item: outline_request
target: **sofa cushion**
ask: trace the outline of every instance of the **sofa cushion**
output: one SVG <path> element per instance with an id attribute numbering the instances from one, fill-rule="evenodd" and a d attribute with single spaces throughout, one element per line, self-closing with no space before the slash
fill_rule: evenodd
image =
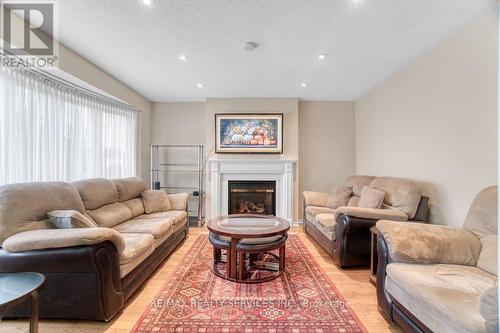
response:
<path id="1" fill-rule="evenodd" d="M 497 249 L 498 237 L 497 239 L 498 227 L 498 195 L 497 186 L 492 186 L 482 190 L 475 198 L 472 203 L 464 223 L 464 228 L 470 230 L 481 239 L 482 247 L 477 266 L 482 269 L 490 273 L 497 275 L 498 264 L 497 259 L 498 254 Z"/>
<path id="2" fill-rule="evenodd" d="M 360 199 L 357 206 L 363 208 L 372 208 L 377 209 L 381 207 L 384 201 L 385 193 L 385 192 L 375 189 L 367 187 L 369 186 L 364 186 L 362 190 Z"/>
<path id="3" fill-rule="evenodd" d="M 129 178 L 113 179 L 112 181 L 115 185 L 117 189 L 118 193 L 118 201 L 122 202 L 128 200 L 139 197 L 143 191 L 147 189 L 146 183 L 142 179 L 138 177 L 127 177 Z"/>
<path id="4" fill-rule="evenodd" d="M 119 265 L 120 263 L 120 276 L 124 277 L 145 260 L 150 254 L 154 252 L 154 239 L 152 235 L 146 234 L 126 234 L 122 234 L 125 245 L 124 250 L 120 254 Z"/>
<path id="5" fill-rule="evenodd" d="M 93 210 L 88 210 L 87 212 L 94 220 L 99 226 L 111 228 L 115 226 L 132 218 L 132 212 L 128 207 L 121 203 L 115 202 L 116 203 L 109 204 Z"/>
<path id="6" fill-rule="evenodd" d="M 145 213 L 145 211 L 143 203 L 141 199 L 139 198 L 135 198 L 126 201 L 120 202 L 124 205 L 128 208 L 129 208 L 132 214 L 133 219 L 134 218 Z"/>
<path id="7" fill-rule="evenodd" d="M 485 325 L 488 333 L 499 333 L 499 323 L 498 300 L 498 286 L 493 288 L 488 289 L 481 294 L 480 299 L 479 309 L 481 314 L 485 320 Z"/>
<path id="8" fill-rule="evenodd" d="M 72 183 L 78 191 L 83 202 L 87 210 L 93 210 L 108 204 L 115 203 L 118 199 L 118 193 L 117 189 L 115 185 L 112 181 L 106 179 L 100 178 L 96 178 L 84 180 L 76 181 Z"/>
<path id="9" fill-rule="evenodd" d="M 311 206 L 307 206 L 305 210 L 307 220 L 314 223 L 315 221 L 315 216 L 319 214 L 334 214 L 336 210 L 327 207 Z"/>
<path id="10" fill-rule="evenodd" d="M 171 206 L 166 192 L 162 190 L 146 190 L 142 192 L 142 199 L 144 206 L 146 214 L 148 214 L 167 211 L 171 209 Z"/>
<path id="11" fill-rule="evenodd" d="M 349 200 L 347 204 L 347 206 L 352 207 L 357 207 L 359 203 L 360 197 L 356 196 L 352 196 Z"/>
<path id="12" fill-rule="evenodd" d="M 56 228 L 61 229 L 79 228 L 96 227 L 98 226 L 94 221 L 89 219 L 81 213 L 77 211 L 73 210 L 55 210 L 47 213 L 49 217 L 50 221 Z"/>
<path id="13" fill-rule="evenodd" d="M 136 218 L 120 224 L 112 228 L 122 233 L 129 233 L 150 234 L 156 239 L 160 238 L 171 233 L 172 231 L 173 219 L 164 217 L 150 218 L 142 218 L 142 215 Z"/>
<path id="14" fill-rule="evenodd" d="M 319 214 L 315 216 L 316 222 L 316 227 L 331 240 L 335 240 L 335 236 L 336 224 L 335 215 L 333 214 Z"/>
<path id="15" fill-rule="evenodd" d="M 360 175 L 353 175 L 355 176 L 350 176 L 346 181 L 344 185 L 349 186 L 351 186 L 353 190 L 352 193 L 355 196 L 360 197 L 361 193 L 363 187 L 369 185 L 376 177 L 372 176 Z"/>
<path id="16" fill-rule="evenodd" d="M 187 217 L 187 215 L 186 211 L 180 211 L 173 210 L 166 212 L 162 212 L 150 214 L 144 214 L 137 218 L 146 219 L 168 218 L 172 219 L 172 225 L 174 226 L 179 224 L 185 221 Z"/>
<path id="17" fill-rule="evenodd" d="M 189 197 L 189 193 L 185 192 L 183 193 L 171 193 L 167 195 L 171 208 L 169 209 L 174 210 L 179 210 L 177 211 L 187 210 L 188 203 Z"/>
<path id="18" fill-rule="evenodd" d="M 343 186 L 332 189 L 331 193 L 329 193 L 328 198 L 325 205 L 326 207 L 334 209 L 338 208 L 338 207 L 347 205 L 347 204 L 352 193 L 352 187 L 350 186 Z"/>
<path id="19" fill-rule="evenodd" d="M 403 178 L 385 177 L 380 177 L 375 179 L 370 183 L 369 187 L 385 192 L 385 203 L 392 208 L 397 209 L 408 215 L 409 219 L 413 219 L 415 215 L 422 196 L 422 189 L 415 181 Z"/>
<path id="20" fill-rule="evenodd" d="M 50 223 L 46 213 L 55 210 L 75 210 L 83 214 L 85 209 L 82 201 L 75 188 L 70 184 L 62 182 L 35 182 L 33 183 L 12 184 L 0 186 L 0 244 L 9 237 L 17 233 L 32 230 L 54 228 L 54 226 Z"/>
<path id="21" fill-rule="evenodd" d="M 403 306 L 434 332 L 451 333 L 464 333 L 468 332 L 486 333 L 485 322 L 479 310 L 479 298 L 484 291 L 494 286 L 497 280 L 495 276 L 472 266 L 468 266 L 441 264 L 434 264 L 428 265 L 420 264 L 392 263 L 387 266 L 386 290 Z"/>

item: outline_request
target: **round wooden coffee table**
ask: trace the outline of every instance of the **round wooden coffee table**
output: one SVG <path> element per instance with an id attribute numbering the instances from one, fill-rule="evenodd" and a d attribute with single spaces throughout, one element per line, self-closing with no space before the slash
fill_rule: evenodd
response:
<path id="1" fill-rule="evenodd" d="M 206 223 L 210 232 L 209 239 L 214 247 L 214 261 L 212 269 L 217 276 L 231 281 L 247 283 L 259 283 L 274 279 L 281 275 L 285 268 L 285 245 L 290 224 L 286 219 L 272 216 L 245 214 L 237 214 L 213 218 Z M 279 256 L 272 252 L 278 250 Z M 223 249 L 225 253 L 225 258 L 222 253 Z"/>

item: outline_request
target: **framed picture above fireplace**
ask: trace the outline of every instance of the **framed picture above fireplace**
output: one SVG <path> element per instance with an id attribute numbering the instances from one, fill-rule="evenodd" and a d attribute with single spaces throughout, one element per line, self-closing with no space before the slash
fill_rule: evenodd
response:
<path id="1" fill-rule="evenodd" d="M 232 153 L 241 154 L 250 153 L 257 154 L 261 153 L 270 154 L 283 154 L 283 114 L 270 114 L 215 114 L 215 149 L 216 153 Z"/>

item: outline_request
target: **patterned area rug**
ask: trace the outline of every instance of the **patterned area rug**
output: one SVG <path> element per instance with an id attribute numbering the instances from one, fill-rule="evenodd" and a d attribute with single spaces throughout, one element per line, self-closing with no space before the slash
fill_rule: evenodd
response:
<path id="1" fill-rule="evenodd" d="M 297 235 L 289 235 L 286 246 L 286 270 L 280 277 L 272 281 L 260 284 L 241 284 L 230 282 L 215 276 L 211 270 L 212 256 L 212 248 L 207 236 L 201 235 L 195 242 L 169 280 L 144 312 L 132 331 L 136 333 L 155 332 L 202 332 L 206 333 L 229 332 L 259 333 L 263 332 L 282 333 L 288 332 L 343 333 L 367 332 L 347 303 L 326 276 L 301 240 Z"/>

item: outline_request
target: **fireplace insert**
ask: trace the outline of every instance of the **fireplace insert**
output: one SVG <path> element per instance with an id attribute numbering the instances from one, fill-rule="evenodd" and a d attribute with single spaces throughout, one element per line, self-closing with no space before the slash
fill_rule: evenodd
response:
<path id="1" fill-rule="evenodd" d="M 276 181 L 228 181 L 228 196 L 229 200 L 228 205 L 228 214 L 249 214 L 276 215 Z"/>

